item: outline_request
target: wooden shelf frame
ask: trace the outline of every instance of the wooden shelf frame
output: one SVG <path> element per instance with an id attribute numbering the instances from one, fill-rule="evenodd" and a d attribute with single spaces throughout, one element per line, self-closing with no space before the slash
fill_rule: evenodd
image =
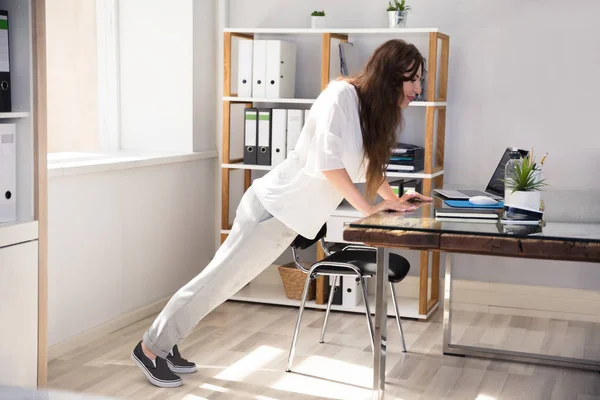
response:
<path id="1" fill-rule="evenodd" d="M 450 39 L 448 35 L 438 32 L 430 32 L 429 37 L 429 49 L 427 61 L 428 67 L 426 90 L 426 100 L 436 102 L 447 102 L 447 95 Z M 430 174 L 444 169 L 445 129 L 446 125 L 446 108 L 427 107 L 426 114 L 425 139 L 425 173 Z M 440 256 L 438 252 L 421 251 L 420 268 L 420 281 L 419 314 L 426 314 L 439 304 L 439 290 Z M 423 193 L 430 197 L 434 188 L 441 188 L 443 184 L 443 173 L 433 178 L 423 180 Z M 431 298 L 428 292 L 429 266 L 431 256 Z M 441 50 L 440 58 L 438 67 L 438 50 Z M 435 118 L 437 112 L 437 125 Z M 435 151 L 435 163 L 433 156 Z"/>
<path id="2" fill-rule="evenodd" d="M 239 98 L 231 92 L 231 51 L 233 38 L 253 40 L 256 34 L 276 34 L 289 35 L 310 33 L 321 35 L 321 90 L 325 89 L 330 80 L 330 63 L 332 39 L 348 42 L 348 36 L 352 34 L 388 34 L 399 35 L 405 33 L 428 34 L 429 40 L 427 63 L 426 104 L 421 106 L 426 107 L 425 146 L 425 162 L 423 176 L 418 178 L 423 180 L 423 194 L 431 195 L 433 189 L 442 187 L 444 175 L 444 156 L 449 56 L 450 37 L 434 28 L 399 30 L 359 30 L 290 30 L 256 29 L 224 29 L 224 60 L 222 149 L 221 234 L 221 243 L 225 240 L 230 229 L 229 218 L 230 172 L 236 169 L 244 169 L 244 191 L 250 187 L 253 169 L 267 170 L 270 168 L 246 168 L 240 159 L 230 159 L 230 132 L 231 104 L 241 104 L 251 107 L 256 102 L 311 104 L 312 99 L 265 99 Z M 420 261 L 419 314 L 429 315 L 432 310 L 439 305 L 439 282 L 440 260 L 439 253 L 422 251 Z M 317 295 L 316 304 L 324 304 L 326 300 L 327 277 L 320 277 L 317 281 Z M 430 260 L 431 262 L 431 294 L 428 285 Z M 319 247 L 317 253 L 317 261 L 324 257 Z M 240 164 L 240 168 L 236 168 L 235 164 Z"/>

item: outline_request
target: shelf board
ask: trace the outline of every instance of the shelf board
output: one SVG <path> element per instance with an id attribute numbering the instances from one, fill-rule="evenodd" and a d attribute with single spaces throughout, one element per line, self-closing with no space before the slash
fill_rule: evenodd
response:
<path id="1" fill-rule="evenodd" d="M 228 300 L 241 301 L 266 304 L 271 304 L 298 307 L 300 306 L 300 300 L 294 300 L 287 298 L 282 284 L 259 284 L 251 282 Z M 427 319 L 437 308 L 439 304 L 434 307 L 425 315 L 418 312 L 418 298 L 397 297 L 401 317 L 420 319 Z M 364 305 L 362 302 L 357 306 L 332 305 L 331 309 L 335 311 L 341 311 L 357 313 L 365 313 Z M 313 300 L 306 302 L 306 308 L 326 310 L 326 304 L 320 305 Z M 389 297 L 387 307 L 389 317 L 395 317 L 395 313 L 392 300 Z M 375 295 L 369 295 L 369 305 L 371 314 L 375 314 Z"/>
<path id="2" fill-rule="evenodd" d="M 0 119 L 4 119 L 21 118 L 25 118 L 30 116 L 30 113 L 28 112 L 1 112 L 0 115 Z"/>
<path id="3" fill-rule="evenodd" d="M 226 96 L 222 99 L 226 101 L 242 103 L 273 103 L 296 104 L 310 104 L 314 103 L 315 99 L 289 98 L 262 98 L 244 97 L 230 96 Z M 410 107 L 446 107 L 448 102 L 414 101 L 409 104 Z"/>
<path id="4" fill-rule="evenodd" d="M 2 223 L 0 223 L 0 248 L 26 242 L 38 239 L 38 221 L 34 220 L 30 221 L 17 221 Z"/>
<path id="5" fill-rule="evenodd" d="M 434 178 L 444 174 L 443 170 L 436 172 L 432 174 L 426 174 L 421 171 L 417 172 L 387 172 L 387 178 L 410 178 L 415 179 Z M 222 164 L 222 168 L 229 169 L 242 169 L 259 170 L 268 171 L 274 168 L 273 166 L 262 165 L 258 165 L 238 163 L 232 164 Z"/>
<path id="6" fill-rule="evenodd" d="M 276 103 L 299 104 L 310 104 L 314 103 L 315 99 L 288 98 L 262 98 L 244 97 L 230 96 L 226 96 L 222 98 L 225 101 L 237 102 L 242 103 Z"/>
<path id="7" fill-rule="evenodd" d="M 431 174 L 426 174 L 422 171 L 414 172 L 392 172 L 388 171 L 386 174 L 388 178 L 404 178 L 423 179 L 427 178 L 430 179 L 444 174 L 444 170 L 440 170 Z"/>
<path id="8" fill-rule="evenodd" d="M 234 164 L 222 164 L 222 168 L 229 169 L 242 169 L 259 170 L 263 170 L 267 171 L 273 169 L 273 166 L 267 165 L 253 165 L 240 163 L 236 163 Z"/>
<path id="9" fill-rule="evenodd" d="M 443 102 L 435 101 L 434 102 L 428 101 L 414 101 L 409 104 L 410 107 L 445 107 L 447 106 L 447 102 Z"/>
<path id="10" fill-rule="evenodd" d="M 440 32 L 439 28 L 369 28 L 347 29 L 323 29 L 301 28 L 224 28 L 223 32 L 254 34 L 278 34 L 282 35 L 295 34 L 324 34 L 322 33 L 363 35 L 378 34 L 388 35 L 409 34 L 432 33 Z"/>

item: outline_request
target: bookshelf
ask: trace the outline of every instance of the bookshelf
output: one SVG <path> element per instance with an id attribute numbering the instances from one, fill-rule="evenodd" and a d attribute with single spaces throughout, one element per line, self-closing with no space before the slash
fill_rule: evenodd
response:
<path id="1" fill-rule="evenodd" d="M 223 28 L 223 60 L 221 66 L 223 70 L 222 108 L 221 119 L 222 123 L 221 136 L 222 145 L 221 162 L 221 219 L 220 234 L 221 242 L 225 240 L 231 228 L 229 223 L 230 175 L 233 170 L 244 170 L 244 192 L 252 184 L 252 171 L 269 171 L 273 167 L 261 165 L 245 165 L 241 159 L 230 157 L 231 143 L 231 105 L 240 104 L 250 107 L 261 104 L 272 104 L 276 107 L 293 104 L 310 106 L 315 100 L 308 98 L 266 98 L 238 97 L 232 90 L 232 82 L 236 77 L 232 76 L 232 41 L 257 39 L 266 34 L 269 38 L 313 35 L 321 38 L 320 89 L 324 89 L 330 81 L 330 62 L 332 54 L 332 40 L 347 41 L 351 38 L 369 35 L 383 37 L 382 41 L 394 38 L 408 39 L 409 35 L 425 35 L 428 40 L 428 50 L 424 55 L 427 60 L 427 69 L 425 101 L 415 101 L 409 106 L 425 110 L 425 127 L 424 131 L 425 163 L 424 170 L 411 173 L 391 172 L 386 175 L 391 179 L 421 179 L 424 194 L 431 195 L 433 188 L 443 187 L 445 129 L 449 56 L 449 37 L 437 28 L 357 29 L 317 29 Z M 418 291 L 416 299 L 408 298 L 399 299 L 402 315 L 419 319 L 427 319 L 439 304 L 439 254 L 421 251 L 419 260 Z M 281 283 L 275 280 L 268 284 L 252 282 L 232 299 L 272 304 L 297 305 L 285 297 Z M 327 285 L 322 277 L 317 282 L 317 299 L 312 303 L 319 309 L 326 301 L 325 289 Z M 342 224 L 345 218 L 361 218 L 339 208 L 327 224 Z M 335 309 L 353 312 L 357 308 L 340 306 Z M 327 240 L 338 241 L 339 237 L 333 238 L 328 234 Z M 324 257 L 317 249 L 317 259 Z"/>
<path id="2" fill-rule="evenodd" d="M 0 317 L 5 323 L 0 334 L 0 384 L 29 387 L 45 386 L 47 377 L 47 168 L 46 135 L 45 5 L 45 0 L 0 0 L 0 9 L 8 12 L 11 112 L 0 112 L 0 124 L 15 124 L 16 185 L 13 198 L 16 202 L 16 219 L 0 223 Z"/>

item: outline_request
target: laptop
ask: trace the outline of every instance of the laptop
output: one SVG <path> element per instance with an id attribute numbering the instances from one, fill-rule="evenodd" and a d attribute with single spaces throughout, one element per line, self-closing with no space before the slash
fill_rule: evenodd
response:
<path id="1" fill-rule="evenodd" d="M 487 196 L 499 201 L 504 198 L 504 182 L 503 182 L 506 164 L 510 158 L 510 153 L 513 148 L 506 148 L 487 186 L 484 191 L 477 189 L 434 189 L 435 192 L 446 199 L 459 200 L 467 200 L 472 197 L 477 196 Z M 523 158 L 528 154 L 527 150 L 518 149 L 518 150 Z"/>

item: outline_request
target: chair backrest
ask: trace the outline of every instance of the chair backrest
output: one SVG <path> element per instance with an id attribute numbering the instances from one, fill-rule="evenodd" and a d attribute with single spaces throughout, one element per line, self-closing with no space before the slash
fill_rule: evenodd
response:
<path id="1" fill-rule="evenodd" d="M 308 239 L 301 235 L 297 236 L 290 246 L 296 249 L 303 250 L 308 248 L 319 241 L 319 240 L 325 236 L 327 231 L 326 225 L 325 223 L 317 234 L 314 239 Z"/>

